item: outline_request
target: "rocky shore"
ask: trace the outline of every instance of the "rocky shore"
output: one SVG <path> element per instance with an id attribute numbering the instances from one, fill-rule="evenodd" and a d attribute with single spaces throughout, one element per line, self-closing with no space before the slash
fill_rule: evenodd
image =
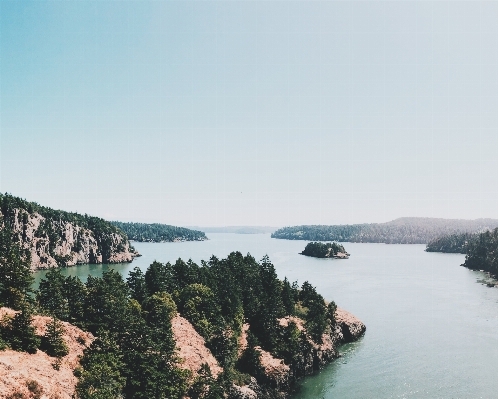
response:
<path id="1" fill-rule="evenodd" d="M 294 384 L 299 378 L 312 374 L 340 356 L 339 346 L 343 344 L 357 340 L 364 334 L 366 327 L 359 319 L 352 314 L 338 307 L 335 314 L 336 323 L 322 337 L 322 344 L 316 344 L 310 338 L 308 347 L 300 353 L 295 367 L 287 366 L 282 359 L 275 358 L 268 352 L 259 347 L 255 347 L 261 354 L 260 361 L 264 371 L 264 376 L 257 379 L 253 377 L 247 385 L 243 386 L 233 385 L 230 395 L 230 399 L 249 399 L 284 398 L 288 397 L 292 391 Z M 195 331 L 188 321 L 180 317 L 176 317 L 173 321 L 173 329 L 179 350 L 179 355 L 184 361 L 182 367 L 189 369 L 195 377 L 202 363 L 208 363 L 214 375 L 218 375 L 221 369 L 214 358 L 204 344 L 204 340 Z M 281 326 L 285 326 L 290 322 L 294 322 L 300 331 L 305 330 L 304 322 L 296 317 L 287 317 L 279 320 Z M 245 324 L 239 342 L 239 357 L 247 347 L 247 340 L 246 335 L 249 325 Z"/>

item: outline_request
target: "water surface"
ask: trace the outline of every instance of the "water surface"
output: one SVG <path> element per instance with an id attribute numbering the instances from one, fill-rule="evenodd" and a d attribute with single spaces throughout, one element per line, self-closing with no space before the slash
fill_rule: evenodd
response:
<path id="1" fill-rule="evenodd" d="M 208 234 L 210 241 L 177 243 L 133 243 L 142 255 L 131 264 L 111 265 L 84 265 L 64 269 L 64 274 L 85 277 L 89 274 L 98 275 L 111 267 L 126 275 L 135 265 L 145 270 L 152 261 L 173 262 L 179 257 L 197 262 L 208 259 L 212 255 L 223 257 L 235 250 L 252 254 L 257 260 L 268 254 L 282 279 L 285 275 L 292 281 L 310 281 L 327 300 L 335 300 L 338 305 L 359 317 L 367 326 L 366 335 L 359 341 L 340 348 L 343 356 L 320 372 L 303 380 L 294 399 L 333 398 L 497 398 L 498 380 L 495 376 L 498 363 L 498 289 L 486 287 L 476 282 L 484 274 L 468 270 L 460 266 L 464 259 L 463 255 L 451 254 L 425 253 L 423 245 L 344 244 L 351 256 L 349 260 L 317 259 L 298 255 L 307 242 L 270 239 L 269 235 Z M 46 272 L 40 271 L 36 275 L 38 281 Z"/>

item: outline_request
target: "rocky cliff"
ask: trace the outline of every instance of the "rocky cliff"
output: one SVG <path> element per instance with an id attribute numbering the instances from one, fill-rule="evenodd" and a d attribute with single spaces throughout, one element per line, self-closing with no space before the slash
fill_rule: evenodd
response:
<path id="1" fill-rule="evenodd" d="M 231 394 L 231 399 L 247 399 L 286 398 L 291 390 L 294 382 L 298 379 L 324 367 L 324 366 L 340 356 L 338 348 L 342 344 L 355 341 L 361 337 L 366 329 L 365 325 L 352 314 L 342 309 L 338 308 L 335 313 L 336 323 L 323 335 L 321 344 L 317 344 L 307 337 L 308 345 L 304 345 L 292 365 L 285 364 L 284 360 L 276 358 L 271 354 L 259 347 L 255 347 L 260 353 L 260 362 L 265 374 L 257 379 L 253 377 L 248 385 L 242 387 L 234 385 Z M 296 317 L 287 317 L 279 320 L 281 326 L 286 326 L 292 321 L 301 332 L 306 332 L 303 321 Z M 250 326 L 245 325 L 239 343 L 239 353 L 243 352 L 247 346 L 246 332 Z"/>
<path id="2" fill-rule="evenodd" d="M 38 269 L 69 266 L 86 263 L 112 263 L 131 262 L 138 254 L 130 245 L 126 234 L 111 224 L 99 218 L 60 211 L 40 206 L 36 203 L 28 202 L 16 197 L 0 194 L 0 228 L 7 228 L 12 230 L 12 235 L 30 255 L 32 269 Z"/>
<path id="3" fill-rule="evenodd" d="M 294 382 L 301 377 L 312 374 L 340 356 L 339 345 L 357 340 L 362 336 L 366 329 L 365 325 L 354 315 L 342 309 L 338 308 L 335 313 L 336 322 L 322 337 L 322 344 L 316 344 L 308 337 L 308 345 L 304 347 L 295 364 L 291 366 L 259 347 L 255 347 L 260 354 L 260 361 L 264 374 L 257 377 L 251 377 L 249 382 L 243 386 L 234 385 L 229 395 L 230 399 L 249 399 L 286 398 L 292 390 Z M 178 355 L 181 360 L 180 367 L 191 371 L 192 378 L 196 376 L 202 364 L 208 364 L 214 377 L 218 376 L 223 370 L 205 344 L 205 340 L 197 333 L 191 323 L 178 314 L 172 321 L 172 328 L 178 350 Z M 247 332 L 250 326 L 246 323 L 242 329 L 242 333 L 239 339 L 239 351 L 239 358 L 247 348 Z M 287 317 L 279 320 L 281 326 L 287 326 L 289 322 L 294 322 L 299 330 L 306 333 L 303 320 L 296 317 Z"/>

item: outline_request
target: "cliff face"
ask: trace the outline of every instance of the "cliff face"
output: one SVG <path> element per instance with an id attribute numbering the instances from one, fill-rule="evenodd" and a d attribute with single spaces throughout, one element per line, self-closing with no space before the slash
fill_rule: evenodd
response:
<path id="1" fill-rule="evenodd" d="M 40 269 L 88 263 L 96 264 L 101 263 L 112 263 L 131 262 L 137 254 L 130 247 L 127 237 L 111 231 L 98 235 L 92 230 L 68 221 L 55 221 L 44 217 L 37 212 L 30 214 L 24 209 L 14 209 L 14 215 L 11 227 L 22 247 L 30 252 L 32 269 Z"/>

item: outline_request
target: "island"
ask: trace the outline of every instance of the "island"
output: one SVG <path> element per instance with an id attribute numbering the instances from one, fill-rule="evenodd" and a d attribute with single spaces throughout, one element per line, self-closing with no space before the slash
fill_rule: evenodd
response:
<path id="1" fill-rule="evenodd" d="M 277 230 L 271 236 L 272 238 L 293 240 L 350 242 L 365 243 L 408 244 L 426 244 L 435 239 L 444 235 L 480 232 L 493 229 L 498 227 L 498 219 L 477 219 L 473 220 L 411 217 L 403 217 L 384 223 L 341 225 L 306 225 L 285 227 Z"/>
<path id="2" fill-rule="evenodd" d="M 319 258 L 349 259 L 350 254 L 346 252 L 345 248 L 341 245 L 335 242 L 328 243 L 314 242 L 310 242 L 300 254 L 307 256 Z"/>

